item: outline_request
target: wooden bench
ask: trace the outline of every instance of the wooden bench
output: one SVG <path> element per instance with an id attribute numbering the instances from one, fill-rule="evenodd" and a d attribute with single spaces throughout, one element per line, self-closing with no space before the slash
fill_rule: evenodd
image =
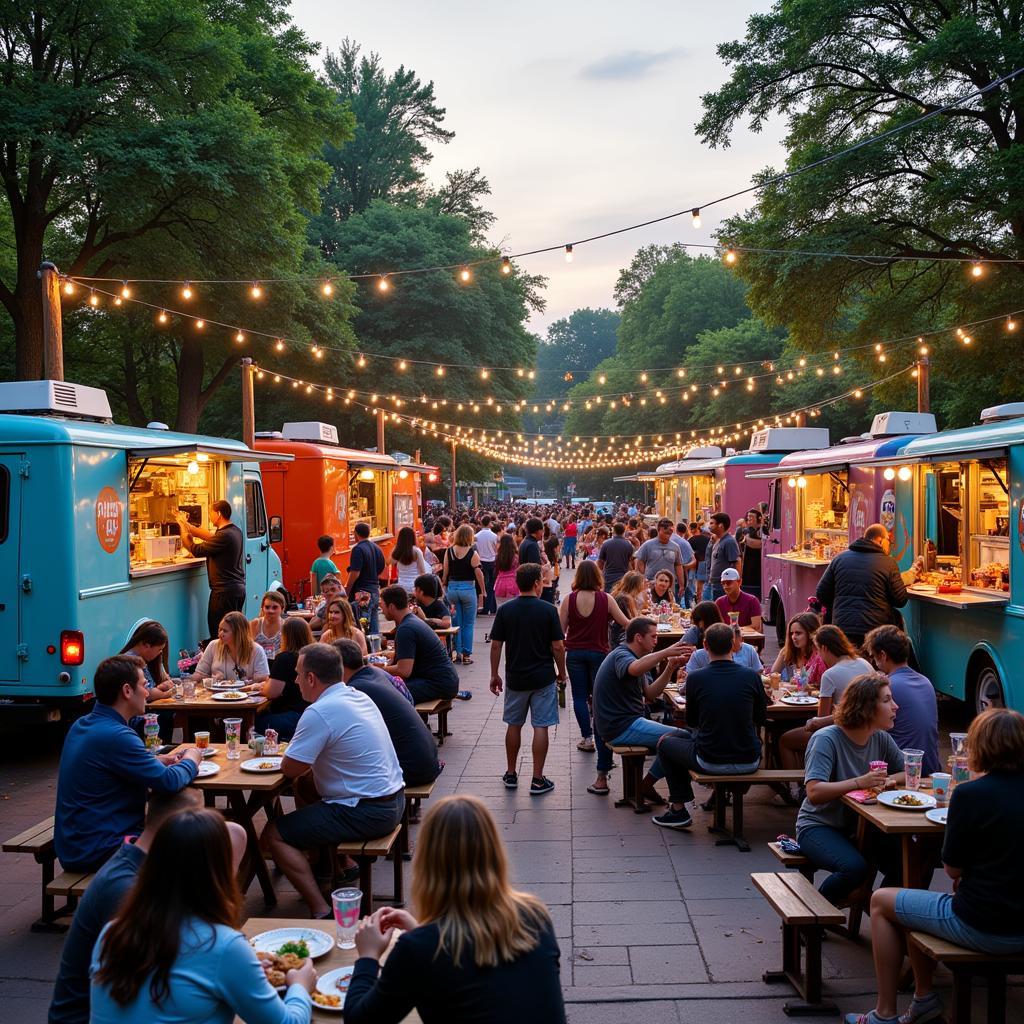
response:
<path id="1" fill-rule="evenodd" d="M 452 735 L 447 729 L 448 715 L 452 708 L 452 702 L 447 698 L 421 702 L 415 705 L 415 709 L 425 723 L 429 726 L 429 716 L 436 714 L 438 718 L 438 728 L 434 734 L 438 741 L 438 746 L 442 746 L 446 737 Z"/>
<path id="2" fill-rule="evenodd" d="M 621 761 L 624 797 L 614 803 L 616 807 L 632 806 L 636 814 L 644 813 L 650 808 L 641 793 L 645 757 L 654 755 L 646 746 L 610 746 L 611 751 L 620 756 Z"/>
<path id="3" fill-rule="evenodd" d="M 826 899 L 802 876 L 794 872 L 774 873 L 752 873 L 752 882 L 782 919 L 783 966 L 781 970 L 764 972 L 763 979 L 766 983 L 789 981 L 801 997 L 801 1001 L 789 1001 L 782 1007 L 787 1015 L 803 1015 L 833 1013 L 837 1010 L 833 1003 L 822 1000 L 821 941 L 824 927 L 844 924 L 843 913 Z"/>
<path id="4" fill-rule="evenodd" d="M 414 817 L 418 817 L 421 802 L 431 796 L 437 780 L 424 785 L 411 787 L 406 787 L 404 791 L 405 801 L 401 825 L 402 830 L 401 843 L 402 858 L 407 860 L 411 858 L 410 847 L 410 824 Z"/>
<path id="5" fill-rule="evenodd" d="M 79 871 L 60 871 L 46 887 L 46 892 L 52 896 L 60 896 L 76 900 L 83 896 L 89 884 L 95 876 L 93 873 L 87 873 Z"/>
<path id="6" fill-rule="evenodd" d="M 708 831 L 723 837 L 716 840 L 716 846 L 734 844 L 741 852 L 750 852 L 750 845 L 743 836 L 743 797 L 751 785 L 760 784 L 775 786 L 788 783 L 803 783 L 804 770 L 760 769 L 752 773 L 740 775 L 713 775 L 691 770 L 690 775 L 694 782 L 712 787 L 714 820 Z M 731 794 L 733 810 L 731 831 L 726 826 L 726 794 Z"/>
<path id="7" fill-rule="evenodd" d="M 335 849 L 337 854 L 350 856 L 359 867 L 359 884 L 362 894 L 360 914 L 365 916 L 373 912 L 372 865 L 379 858 L 392 858 L 394 865 L 394 897 L 390 905 L 399 907 L 404 905 L 404 885 L 402 852 L 400 842 L 403 826 L 399 824 L 387 835 L 370 840 L 349 842 L 338 844 Z"/>
<path id="8" fill-rule="evenodd" d="M 929 958 L 946 966 L 953 975 L 953 1007 L 949 1024 L 969 1024 L 971 1017 L 971 978 L 976 975 L 985 977 L 987 988 L 987 1024 L 1003 1024 L 1006 1020 L 1006 979 L 1009 974 L 1024 974 L 1024 953 L 1004 956 L 992 955 L 970 950 L 929 934 L 913 931 L 908 936 L 909 943 Z"/>
<path id="9" fill-rule="evenodd" d="M 807 880 L 812 882 L 815 871 L 814 867 L 806 856 L 800 853 L 796 854 L 786 852 L 778 841 L 768 843 L 769 850 L 783 866 L 790 868 L 796 868 Z"/>
<path id="10" fill-rule="evenodd" d="M 30 926 L 33 932 L 65 932 L 68 926 L 57 922 L 57 918 L 73 913 L 77 902 L 77 896 L 60 892 L 51 892 L 49 888 L 55 879 L 54 817 L 50 817 L 27 829 L 3 843 L 2 848 L 4 852 L 29 853 L 42 868 L 41 895 L 41 917 Z M 54 895 L 68 895 L 65 904 L 58 908 L 55 904 Z"/>

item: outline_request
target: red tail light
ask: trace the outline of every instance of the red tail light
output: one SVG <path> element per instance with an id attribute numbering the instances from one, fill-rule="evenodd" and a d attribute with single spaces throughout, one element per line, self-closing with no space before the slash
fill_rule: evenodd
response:
<path id="1" fill-rule="evenodd" d="M 82 665 L 84 661 L 84 653 L 85 649 L 83 632 L 74 630 L 66 630 L 61 632 L 60 641 L 61 662 L 66 665 Z"/>

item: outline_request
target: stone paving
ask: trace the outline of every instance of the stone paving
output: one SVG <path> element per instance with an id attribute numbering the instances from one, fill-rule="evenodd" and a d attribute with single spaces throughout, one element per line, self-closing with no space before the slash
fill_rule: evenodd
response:
<path id="1" fill-rule="evenodd" d="M 732 847 L 716 847 L 706 828 L 710 815 L 696 808 L 692 830 L 682 833 L 656 828 L 648 817 L 613 805 L 621 790 L 621 773 L 612 771 L 610 798 L 587 794 L 595 756 L 575 750 L 579 735 L 570 707 L 553 733 L 546 773 L 557 785 L 549 795 L 531 796 L 527 784 L 514 792 L 503 788 L 504 754 L 501 702 L 488 692 L 488 647 L 482 643 L 490 619 L 477 620 L 475 665 L 459 669 L 475 698 L 456 705 L 449 722 L 453 734 L 441 749 L 446 765 L 435 793 L 469 792 L 486 799 L 502 829 L 516 885 L 541 897 L 550 907 L 562 953 L 562 976 L 570 1024 L 768 1022 L 788 1021 L 781 1006 L 792 995 L 787 986 L 766 986 L 761 973 L 782 965 L 778 918 L 752 886 L 749 873 L 779 867 L 764 845 L 781 832 L 794 832 L 795 810 L 772 805 L 768 790 L 757 786 L 747 798 L 746 828 L 753 850 L 745 855 Z M 43 1023 L 62 943 L 59 935 L 32 934 L 28 928 L 38 913 L 39 868 L 30 858 L 6 854 L 0 857 L 0 1022 Z M 52 812 L 59 741 L 52 733 L 5 735 L 0 773 L 0 831 L 6 838 Z M 859 944 L 830 935 L 823 952 L 826 993 L 846 1012 L 873 1006 L 874 983 L 866 920 Z M 284 879 L 277 879 L 280 901 L 274 916 L 304 916 L 301 905 Z M 1024 990 L 1012 988 L 1008 1020 L 1024 1019 Z M 529 727 L 520 759 L 520 778 L 530 779 Z M 266 915 L 256 886 L 246 900 L 249 915 Z M 381 870 L 377 891 L 388 893 L 390 871 Z M 982 992 L 975 995 L 980 1020 Z"/>

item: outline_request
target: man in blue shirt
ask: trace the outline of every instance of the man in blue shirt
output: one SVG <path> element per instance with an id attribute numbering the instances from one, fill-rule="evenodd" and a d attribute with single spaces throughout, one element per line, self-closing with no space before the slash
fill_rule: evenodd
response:
<path id="1" fill-rule="evenodd" d="M 370 527 L 368 523 L 357 522 L 353 531 L 358 540 L 350 553 L 347 586 L 347 592 L 357 605 L 362 605 L 359 596 L 362 592 L 368 596 L 369 634 L 379 634 L 379 623 L 378 612 L 380 588 L 379 580 L 385 568 L 385 560 L 382 550 L 370 540 Z M 356 614 L 358 619 L 365 614 L 360 607 Z"/>
<path id="2" fill-rule="evenodd" d="M 127 720 L 145 713 L 147 691 L 144 680 L 142 659 L 131 655 L 119 655 L 102 661 L 96 671 L 93 682 L 96 704 L 92 712 L 74 723 L 65 740 L 58 776 L 54 834 L 56 854 L 65 870 L 96 871 L 120 847 L 126 835 L 138 835 L 143 830 L 147 789 L 174 793 L 194 781 L 202 755 L 197 749 L 184 749 L 162 756 L 153 756 Z"/>

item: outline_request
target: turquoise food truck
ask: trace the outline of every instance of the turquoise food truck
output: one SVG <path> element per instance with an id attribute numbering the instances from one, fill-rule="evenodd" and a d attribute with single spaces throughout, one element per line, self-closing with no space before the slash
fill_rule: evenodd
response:
<path id="1" fill-rule="evenodd" d="M 896 486 L 897 535 L 911 537 L 900 558 L 900 569 L 908 569 L 916 556 L 924 557 L 926 572 L 910 589 L 910 603 L 902 610 L 922 670 L 940 692 L 968 702 L 977 713 L 993 705 L 1024 710 L 1024 680 L 1019 673 L 1024 637 L 1024 402 L 984 409 L 979 426 L 945 431 L 905 443 L 895 456 L 879 462 Z"/>
<path id="2" fill-rule="evenodd" d="M 0 711 L 54 721 L 80 713 L 91 698 L 92 673 L 100 660 L 119 651 L 135 625 L 143 619 L 156 619 L 168 630 L 172 675 L 179 648 L 194 648 L 207 634 L 206 613 L 209 592 L 204 560 L 193 558 L 181 546 L 175 514 L 180 509 L 196 524 L 206 524 L 210 502 L 226 498 L 245 539 L 248 616 L 257 614 L 263 592 L 280 584 L 281 563 L 272 549 L 258 463 L 269 457 L 236 441 L 175 433 L 156 423 L 144 429 L 114 424 L 104 391 L 58 380 L 0 383 Z"/>

